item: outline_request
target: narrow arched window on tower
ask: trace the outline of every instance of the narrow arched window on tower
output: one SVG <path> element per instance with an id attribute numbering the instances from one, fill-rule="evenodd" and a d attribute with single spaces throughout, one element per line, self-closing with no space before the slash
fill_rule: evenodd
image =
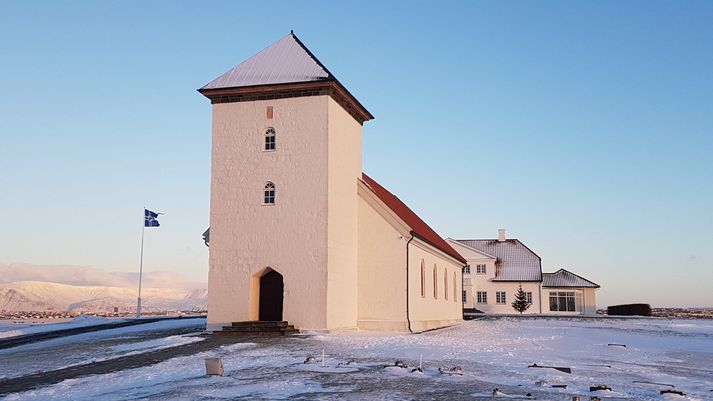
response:
<path id="1" fill-rule="evenodd" d="M 274 151 L 276 148 L 276 132 L 274 128 L 270 127 L 265 131 L 265 143 L 264 150 L 267 151 Z"/>
<path id="2" fill-rule="evenodd" d="M 448 300 L 448 277 L 447 268 L 445 268 L 444 271 L 444 299 L 447 300 Z"/>
<path id="3" fill-rule="evenodd" d="M 437 269 L 437 265 L 434 264 L 433 271 L 433 293 L 434 299 L 437 299 L 438 297 L 438 290 L 437 292 L 438 282 Z"/>
<path id="4" fill-rule="evenodd" d="M 425 297 L 426 290 L 425 287 L 425 263 L 423 259 L 422 258 L 420 269 L 420 275 L 421 293 L 421 297 Z"/>
<path id="5" fill-rule="evenodd" d="M 270 182 L 267 182 L 264 187 L 264 204 L 267 205 L 274 205 L 275 203 L 275 187 L 274 183 Z"/>

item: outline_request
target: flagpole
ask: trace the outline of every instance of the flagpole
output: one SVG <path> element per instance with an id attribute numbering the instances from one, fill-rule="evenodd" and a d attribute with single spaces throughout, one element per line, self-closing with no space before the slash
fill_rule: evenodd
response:
<path id="1" fill-rule="evenodd" d="M 141 314 L 141 293 L 142 277 L 143 257 L 144 241 L 144 237 L 146 221 L 146 210 L 144 206 L 144 209 L 142 223 L 141 245 L 140 258 L 140 265 L 139 282 L 137 304 L 136 313 L 136 317 L 139 318 Z"/>

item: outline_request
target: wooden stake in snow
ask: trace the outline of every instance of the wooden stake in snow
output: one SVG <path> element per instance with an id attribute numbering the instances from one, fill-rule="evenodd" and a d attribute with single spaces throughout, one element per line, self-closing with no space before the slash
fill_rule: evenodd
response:
<path id="1" fill-rule="evenodd" d="M 633 383 L 649 384 L 654 385 L 666 386 L 670 387 L 675 388 L 675 385 L 670 384 L 653 382 L 645 381 L 633 381 Z"/>
<path id="2" fill-rule="evenodd" d="M 323 348 L 322 357 L 322 367 L 325 367 L 325 351 Z"/>
<path id="3" fill-rule="evenodd" d="M 557 370 L 566 373 L 571 374 L 572 372 L 571 368 L 565 367 L 546 366 L 542 366 L 535 364 L 533 364 L 528 366 L 528 368 L 548 368 Z"/>
<path id="4" fill-rule="evenodd" d="M 419 369 L 422 370 L 422 353 L 420 356 L 419 367 Z"/>
<path id="5" fill-rule="evenodd" d="M 601 384 L 597 386 L 590 386 L 590 392 L 599 391 L 612 391 L 612 388 L 604 384 Z"/>
<path id="6" fill-rule="evenodd" d="M 681 391 L 670 389 L 660 390 L 660 395 L 668 394 L 672 394 L 681 396 L 685 396 L 687 394 Z"/>

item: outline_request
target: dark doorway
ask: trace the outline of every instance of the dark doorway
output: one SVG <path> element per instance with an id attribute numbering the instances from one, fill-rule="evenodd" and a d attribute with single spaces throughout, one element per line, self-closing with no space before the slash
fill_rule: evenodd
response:
<path id="1" fill-rule="evenodd" d="M 260 278 L 260 293 L 259 316 L 259 321 L 282 321 L 283 305 L 283 291 L 284 287 L 282 275 L 275 271 L 271 270 Z"/>

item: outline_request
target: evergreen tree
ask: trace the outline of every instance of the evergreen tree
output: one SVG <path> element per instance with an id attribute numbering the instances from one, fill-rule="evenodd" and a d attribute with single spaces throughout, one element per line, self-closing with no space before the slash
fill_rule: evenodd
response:
<path id="1" fill-rule="evenodd" d="M 515 295 L 515 298 L 511 305 L 517 311 L 521 314 L 531 306 L 531 303 L 528 302 L 526 293 L 523 290 L 521 285 Z"/>

